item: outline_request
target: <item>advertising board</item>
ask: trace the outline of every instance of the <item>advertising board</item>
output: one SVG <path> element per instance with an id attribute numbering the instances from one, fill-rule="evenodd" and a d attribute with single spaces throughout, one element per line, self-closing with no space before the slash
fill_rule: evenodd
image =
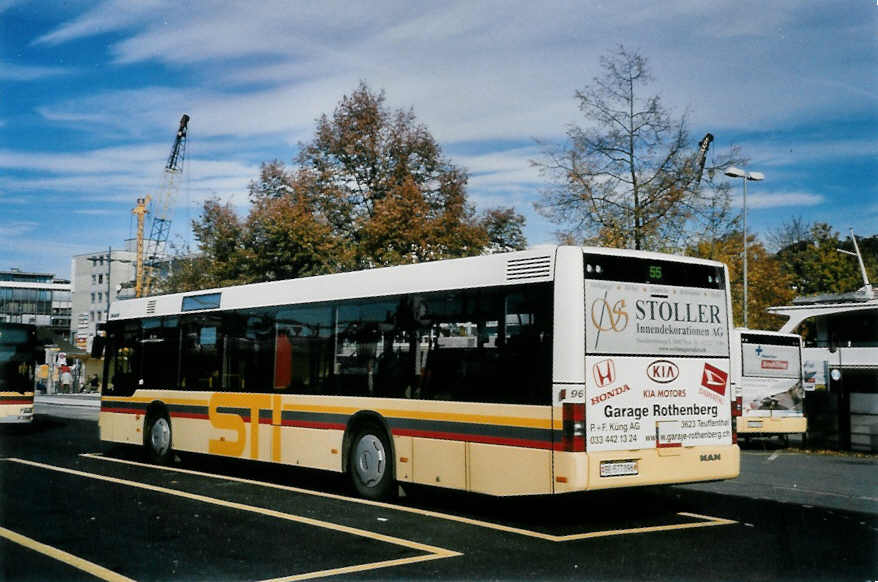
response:
<path id="1" fill-rule="evenodd" d="M 585 283 L 586 337 L 586 352 L 597 354 L 659 355 L 663 354 L 714 357 L 728 357 L 729 353 L 726 296 L 722 290 L 594 280 L 586 279 Z"/>

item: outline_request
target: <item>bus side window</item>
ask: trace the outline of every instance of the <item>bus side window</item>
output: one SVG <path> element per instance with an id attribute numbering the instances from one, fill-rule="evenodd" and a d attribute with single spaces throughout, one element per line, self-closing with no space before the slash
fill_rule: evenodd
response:
<path id="1" fill-rule="evenodd" d="M 143 336 L 141 340 L 142 358 L 142 371 L 143 387 L 151 389 L 177 389 L 177 380 L 180 339 L 180 333 L 177 316 L 164 318 L 152 318 L 143 320 Z"/>
<path id="2" fill-rule="evenodd" d="M 182 338 L 181 363 L 181 387 L 188 390 L 201 390 L 206 389 L 215 390 L 222 389 L 221 380 L 223 336 L 220 317 L 211 315 L 194 315 L 183 318 L 181 325 Z"/>
<path id="3" fill-rule="evenodd" d="M 328 389 L 328 383 L 332 368 L 332 352 L 333 308 L 329 304 L 320 306 L 303 306 L 284 309 L 278 313 L 275 337 L 274 369 L 272 387 L 276 391 L 311 394 L 319 394 Z"/>
<path id="4" fill-rule="evenodd" d="M 118 396 L 131 396 L 138 387 L 141 368 L 140 364 L 141 330 L 139 321 L 117 324 L 108 330 L 108 345 L 107 374 L 108 378 L 107 393 Z"/>
<path id="5" fill-rule="evenodd" d="M 341 304 L 338 308 L 336 351 L 334 365 L 335 386 L 339 394 L 364 396 L 380 395 L 383 390 L 379 376 L 379 358 L 383 353 L 385 335 L 395 328 L 394 320 L 398 304 L 394 301 L 381 301 L 368 300 Z"/>

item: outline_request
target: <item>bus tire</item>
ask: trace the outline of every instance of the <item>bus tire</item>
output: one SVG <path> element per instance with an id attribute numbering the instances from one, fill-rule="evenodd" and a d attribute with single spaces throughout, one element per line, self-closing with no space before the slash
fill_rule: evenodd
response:
<path id="1" fill-rule="evenodd" d="M 168 464 L 172 457 L 172 433 L 171 424 L 167 413 L 163 410 L 158 410 L 149 414 L 146 419 L 144 426 L 144 445 L 147 458 L 151 463 L 160 464 Z"/>
<path id="2" fill-rule="evenodd" d="M 349 457 L 349 465 L 348 470 L 351 481 L 356 493 L 365 498 L 374 500 L 391 498 L 394 481 L 391 449 L 389 441 L 385 431 L 374 424 L 369 423 L 359 428 L 352 441 Z"/>

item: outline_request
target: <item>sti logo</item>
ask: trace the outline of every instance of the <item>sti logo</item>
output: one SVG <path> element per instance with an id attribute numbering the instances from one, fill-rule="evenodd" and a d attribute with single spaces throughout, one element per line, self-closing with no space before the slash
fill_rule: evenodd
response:
<path id="1" fill-rule="evenodd" d="M 720 395 L 725 395 L 726 388 L 728 377 L 727 373 L 709 364 L 705 363 L 701 384 L 706 388 Z"/>
<path id="2" fill-rule="evenodd" d="M 615 380 L 615 369 L 613 360 L 607 359 L 595 363 L 593 366 L 593 376 L 597 385 L 597 387 L 602 388 L 612 384 Z"/>
<path id="3" fill-rule="evenodd" d="M 757 356 L 761 356 L 762 352 L 764 351 L 761 346 L 758 346 L 755 350 L 755 352 Z"/>

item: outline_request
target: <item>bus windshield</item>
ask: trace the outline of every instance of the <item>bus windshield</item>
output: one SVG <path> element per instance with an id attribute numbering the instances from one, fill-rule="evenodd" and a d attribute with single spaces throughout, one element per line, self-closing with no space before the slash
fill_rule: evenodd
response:
<path id="1" fill-rule="evenodd" d="M 33 329 L 25 325 L 5 324 L 0 324 L 0 388 L 20 392 L 30 391 L 33 387 L 33 351 L 35 342 Z"/>

